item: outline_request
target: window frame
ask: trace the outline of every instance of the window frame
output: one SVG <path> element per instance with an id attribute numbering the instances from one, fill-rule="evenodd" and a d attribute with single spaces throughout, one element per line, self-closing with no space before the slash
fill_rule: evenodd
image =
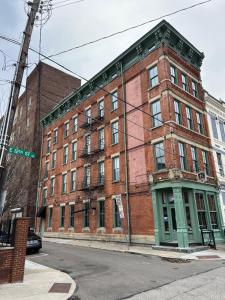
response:
<path id="1" fill-rule="evenodd" d="M 119 120 L 112 122 L 111 125 L 111 129 L 112 141 L 112 145 L 115 145 L 119 143 Z M 117 124 L 117 128 L 113 127 L 116 125 L 114 124 Z"/>
<path id="2" fill-rule="evenodd" d="M 53 151 L 52 154 L 52 160 L 51 169 L 55 169 L 56 167 L 57 155 L 57 151 Z"/>
<path id="3" fill-rule="evenodd" d="M 58 128 L 55 128 L 53 131 L 53 143 L 54 145 L 58 143 Z"/>
<path id="4" fill-rule="evenodd" d="M 117 90 L 113 92 L 112 91 L 110 95 L 111 99 L 111 111 L 116 111 L 114 110 L 118 109 L 118 90 Z"/>
<path id="5" fill-rule="evenodd" d="M 71 159 L 72 161 L 76 161 L 77 159 L 77 141 L 72 141 L 71 146 Z"/>
<path id="6" fill-rule="evenodd" d="M 177 74 L 177 69 L 174 65 L 170 65 L 170 71 L 171 81 L 172 83 L 177 85 L 178 81 Z M 174 74 L 172 74 L 172 69 L 174 72 Z"/>
<path id="7" fill-rule="evenodd" d="M 182 85 L 182 89 L 187 92 L 188 92 L 189 88 L 188 90 L 188 78 L 186 74 L 184 73 L 182 73 L 181 76 Z"/>
<path id="8" fill-rule="evenodd" d="M 196 116 L 197 122 L 198 133 L 203 134 L 204 134 L 204 129 L 203 122 L 202 113 L 198 112 L 196 112 Z"/>
<path id="9" fill-rule="evenodd" d="M 222 154 L 220 152 L 216 152 L 217 162 L 218 167 L 220 176 L 223 177 L 224 177 L 224 171 L 222 159 Z"/>
<path id="10" fill-rule="evenodd" d="M 210 176 L 210 168 L 209 163 L 208 152 L 204 150 L 202 150 L 202 159 L 204 166 L 204 170 L 206 173 L 206 175 Z"/>
<path id="11" fill-rule="evenodd" d="M 160 99 L 157 100 L 151 103 L 152 123 L 152 128 L 155 128 L 161 126 L 163 124 L 162 120 L 161 103 Z M 154 114 L 154 105 L 156 105 L 156 111 Z M 159 112 L 158 110 L 159 107 Z"/>
<path id="12" fill-rule="evenodd" d="M 64 206 L 60 206 L 60 228 L 64 228 L 65 224 L 65 206 L 63 205 Z"/>
<path id="13" fill-rule="evenodd" d="M 153 145 L 154 149 L 155 166 L 156 171 L 165 170 L 166 168 L 165 156 L 164 143 L 163 141 L 160 142 Z M 163 155 L 158 156 L 157 153 L 160 153 L 162 150 L 163 154 Z M 158 167 L 161 165 L 163 166 L 164 163 L 164 167 Z M 162 149 L 161 147 L 162 145 Z"/>
<path id="14" fill-rule="evenodd" d="M 98 116 L 101 118 L 105 117 L 104 116 L 105 111 L 103 110 L 105 110 L 104 99 L 100 99 L 102 100 L 99 100 L 98 105 Z M 100 105 L 103 104 L 102 106 Z"/>
<path id="15" fill-rule="evenodd" d="M 74 133 L 76 133 L 78 130 L 78 116 L 74 116 L 72 119 L 73 124 L 72 131 Z"/>
<path id="16" fill-rule="evenodd" d="M 74 204 L 70 204 L 69 207 L 69 228 L 74 228 L 75 226 L 75 206 Z"/>
<path id="17" fill-rule="evenodd" d="M 76 178 L 77 174 L 76 170 L 71 170 L 71 177 L 70 186 L 70 190 L 71 192 L 75 192 L 76 190 Z M 75 177 L 74 175 L 75 173 Z"/>
<path id="18" fill-rule="evenodd" d="M 181 109 L 181 104 L 179 100 L 178 102 L 178 100 L 174 98 L 174 108 L 175 118 L 175 122 L 180 125 L 182 125 Z M 177 105 L 177 107 L 176 108 L 176 103 Z M 178 110 L 177 112 L 177 108 L 178 107 Z"/>
<path id="19" fill-rule="evenodd" d="M 52 228 L 52 224 L 53 214 L 53 207 L 48 207 L 48 228 Z"/>
<path id="20" fill-rule="evenodd" d="M 62 192 L 61 190 L 62 194 L 66 194 L 67 192 L 67 173 L 63 173 L 65 174 L 62 174 Z"/>
<path id="21" fill-rule="evenodd" d="M 198 98 L 198 83 L 194 80 L 192 80 L 192 95 L 197 98 Z"/>
<path id="22" fill-rule="evenodd" d="M 158 69 L 158 68 L 157 64 L 149 68 L 149 84 L 151 88 L 153 88 L 159 84 Z M 153 71 L 156 70 L 156 72 Z M 150 73 L 153 72 L 153 74 Z"/>
<path id="23" fill-rule="evenodd" d="M 98 227 L 101 228 L 105 228 L 105 200 L 99 200 L 98 203 Z"/>
<path id="24" fill-rule="evenodd" d="M 121 228 L 122 224 L 121 218 L 120 217 L 119 208 L 116 202 L 116 198 L 113 198 L 113 215 L 114 219 L 113 226 L 115 228 Z"/>
<path id="25" fill-rule="evenodd" d="M 199 172 L 199 165 L 197 152 L 197 148 L 193 146 L 191 146 L 191 150 L 192 164 L 192 168 L 194 172 Z"/>
<path id="26" fill-rule="evenodd" d="M 119 182 L 120 180 L 120 157 L 119 155 L 117 156 L 112 157 L 112 182 Z M 118 162 L 116 165 L 115 162 Z"/>
<path id="27" fill-rule="evenodd" d="M 181 142 L 178 142 L 179 156 L 180 165 L 180 169 L 183 171 L 187 171 L 187 161 L 186 148 L 186 144 Z"/>
<path id="28" fill-rule="evenodd" d="M 187 127 L 189 130 L 193 130 L 193 124 L 192 113 L 192 109 L 188 106 L 186 106 L 185 111 L 186 111 Z"/>
<path id="29" fill-rule="evenodd" d="M 69 149 L 68 145 L 64 145 L 63 148 L 63 165 L 67 164 L 68 162 L 69 153 Z"/>
<path id="30" fill-rule="evenodd" d="M 69 126 L 70 128 L 69 124 L 70 126 L 69 121 L 68 121 L 64 123 L 63 133 L 63 137 L 66 138 L 69 136 Z"/>
<path id="31" fill-rule="evenodd" d="M 98 128 L 98 146 L 99 150 L 104 150 L 105 146 L 104 143 L 105 145 L 105 132 L 104 128 L 100 128 L 99 130 Z"/>
<path id="32" fill-rule="evenodd" d="M 85 202 L 84 204 L 83 217 L 83 228 L 89 228 L 90 224 L 90 218 L 89 220 L 90 216 L 89 211 L 90 207 L 90 203 L 89 202 Z"/>
<path id="33" fill-rule="evenodd" d="M 55 177 L 51 177 L 50 182 L 50 196 L 54 196 L 55 192 Z"/>
<path id="34" fill-rule="evenodd" d="M 103 185 L 104 184 L 105 174 L 105 164 L 104 160 L 100 161 L 98 163 L 98 183 Z"/>

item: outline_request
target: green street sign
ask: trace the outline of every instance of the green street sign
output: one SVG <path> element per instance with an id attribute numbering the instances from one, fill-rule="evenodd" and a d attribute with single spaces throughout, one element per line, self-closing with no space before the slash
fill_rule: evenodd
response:
<path id="1" fill-rule="evenodd" d="M 14 154 L 29 158 L 36 158 L 36 156 L 35 152 L 31 152 L 21 149 L 13 147 L 9 147 L 8 151 L 10 154 Z"/>

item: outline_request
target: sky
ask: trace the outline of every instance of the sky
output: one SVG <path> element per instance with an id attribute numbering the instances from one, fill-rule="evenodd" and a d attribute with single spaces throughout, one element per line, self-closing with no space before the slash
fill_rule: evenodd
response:
<path id="1" fill-rule="evenodd" d="M 80 2 L 62 7 L 53 9 L 51 17 L 42 29 L 42 40 L 41 47 L 44 54 L 49 55 L 124 29 L 197 3 L 203 0 L 127 0 L 85 0 Z M 225 100 L 225 32 L 225 0 L 213 0 L 205 4 L 169 17 L 164 18 L 194 45 L 198 49 L 205 54 L 202 67 L 202 77 L 203 87 L 216 98 Z M 94 75 L 158 23 L 160 20 L 127 32 L 88 46 L 54 57 L 53 59 L 88 79 Z M 0 34 L 16 39 L 21 41 L 27 18 L 26 13 L 26 5 L 24 0 L 0 0 Z M 8 100 L 10 85 L 2 80 L 7 79 L 12 80 L 15 69 L 13 65 L 16 61 L 19 53 L 19 47 L 0 39 L 0 115 L 2 115 Z M 38 60 L 37 54 L 29 53 L 28 59 L 29 67 L 25 73 L 26 77 L 32 70 Z M 38 49 L 40 27 L 35 26 L 32 37 L 31 46 Z M 56 3 L 63 0 L 52 0 L 53 6 L 57 7 Z M 63 4 L 68 4 L 75 0 L 67 0 Z"/>

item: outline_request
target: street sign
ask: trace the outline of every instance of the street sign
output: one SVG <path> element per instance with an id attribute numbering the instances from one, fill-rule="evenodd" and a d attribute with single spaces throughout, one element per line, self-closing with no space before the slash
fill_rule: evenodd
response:
<path id="1" fill-rule="evenodd" d="M 35 152 L 31 152 L 21 149 L 13 147 L 9 147 L 8 151 L 10 154 L 14 154 L 29 158 L 36 158 L 36 156 Z"/>
<path id="2" fill-rule="evenodd" d="M 121 194 L 119 195 L 115 195 L 116 203 L 118 207 L 121 220 L 123 217 L 124 219 L 124 214 L 122 201 L 121 198 Z"/>

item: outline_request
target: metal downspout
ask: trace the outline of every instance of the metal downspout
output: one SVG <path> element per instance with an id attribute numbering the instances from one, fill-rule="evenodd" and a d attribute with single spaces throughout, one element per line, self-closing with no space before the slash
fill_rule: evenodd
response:
<path id="1" fill-rule="evenodd" d="M 126 200 L 127 218 L 128 238 L 128 247 L 130 246 L 132 241 L 131 238 L 131 229 L 130 210 L 129 194 L 128 177 L 128 162 L 127 143 L 127 134 L 126 115 L 126 98 L 124 81 L 124 77 L 122 63 L 121 64 L 121 73 L 122 85 L 122 89 L 123 109 L 123 115 L 124 135 L 124 140 L 125 160 L 125 188 Z"/>

